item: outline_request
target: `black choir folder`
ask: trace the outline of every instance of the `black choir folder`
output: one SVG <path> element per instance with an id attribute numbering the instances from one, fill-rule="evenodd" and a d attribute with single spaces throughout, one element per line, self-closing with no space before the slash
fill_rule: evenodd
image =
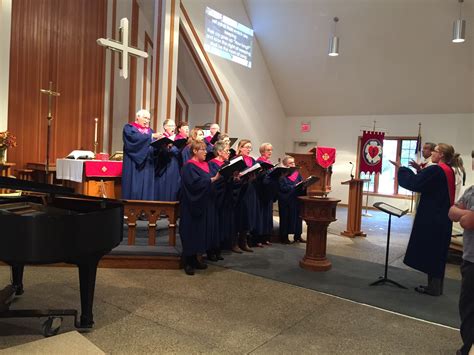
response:
<path id="1" fill-rule="evenodd" d="M 239 176 L 241 177 L 245 177 L 250 176 L 251 173 L 256 173 L 260 170 L 262 169 L 262 168 L 260 164 L 261 163 L 257 163 L 252 166 L 240 172 Z"/>
<path id="2" fill-rule="evenodd" d="M 295 185 L 296 188 L 300 188 L 305 189 L 315 183 L 320 180 L 320 178 L 313 175 L 312 175 L 300 182 Z"/>
<path id="3" fill-rule="evenodd" d="M 171 144 L 175 146 L 179 149 L 182 149 L 187 143 L 187 139 L 183 138 L 184 139 L 173 140 L 167 137 L 163 137 L 159 139 L 154 141 L 153 141 L 150 145 L 158 149 L 164 146 Z"/>
<path id="4" fill-rule="evenodd" d="M 227 178 L 231 177 L 234 173 L 234 172 L 239 171 L 239 172 L 245 169 L 246 165 L 241 155 L 237 158 L 232 160 L 227 164 L 223 165 L 219 170 L 220 175 L 225 176 L 223 177 Z"/>

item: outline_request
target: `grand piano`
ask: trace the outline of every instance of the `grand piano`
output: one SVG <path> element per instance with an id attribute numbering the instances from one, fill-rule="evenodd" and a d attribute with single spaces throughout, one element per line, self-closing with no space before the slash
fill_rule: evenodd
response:
<path id="1" fill-rule="evenodd" d="M 43 335 L 48 336 L 55 335 L 59 330 L 63 316 L 73 316 L 75 328 L 88 329 L 93 328 L 93 303 L 97 266 L 100 259 L 120 243 L 123 237 L 123 205 L 120 201 L 75 194 L 71 188 L 0 177 L 0 187 L 14 191 L 22 191 L 22 194 L 10 196 L 0 195 L 0 261 L 10 265 L 12 274 L 12 283 L 0 291 L 0 318 L 25 317 L 43 317 L 48 318 L 43 325 Z M 61 262 L 77 265 L 79 273 L 81 308 L 80 321 L 76 310 L 10 310 L 10 304 L 14 297 L 24 293 L 23 280 L 24 265 L 41 265 Z"/>

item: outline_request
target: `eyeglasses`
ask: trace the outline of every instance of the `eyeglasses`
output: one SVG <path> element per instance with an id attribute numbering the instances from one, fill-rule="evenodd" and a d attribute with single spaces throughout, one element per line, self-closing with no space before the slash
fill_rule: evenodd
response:
<path id="1" fill-rule="evenodd" d="M 252 147 L 250 146 L 243 146 L 242 149 L 247 149 L 251 151 L 252 149 Z"/>

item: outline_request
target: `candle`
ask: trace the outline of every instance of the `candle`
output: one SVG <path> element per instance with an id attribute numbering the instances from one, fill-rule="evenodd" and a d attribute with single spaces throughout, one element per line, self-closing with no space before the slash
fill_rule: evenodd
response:
<path id="1" fill-rule="evenodd" d="M 94 143 L 97 143 L 98 141 L 98 118 L 95 118 L 95 128 L 94 139 Z"/>

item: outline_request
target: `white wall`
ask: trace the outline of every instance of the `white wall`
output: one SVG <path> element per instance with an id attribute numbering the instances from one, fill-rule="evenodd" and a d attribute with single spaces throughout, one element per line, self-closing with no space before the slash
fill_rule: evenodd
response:
<path id="1" fill-rule="evenodd" d="M 474 184 L 474 175 L 470 168 L 471 152 L 474 148 L 474 114 L 454 114 L 434 115 L 401 115 L 379 116 L 337 116 L 289 118 L 287 124 L 288 138 L 286 144 L 287 149 L 291 149 L 294 141 L 317 141 L 319 146 L 328 146 L 337 148 L 336 161 L 333 168 L 331 197 L 342 199 L 341 203 L 347 203 L 348 193 L 347 186 L 342 186 L 341 182 L 347 180 L 350 176 L 351 166 L 349 162 L 356 162 L 358 136 L 362 134 L 361 130 L 370 129 L 375 119 L 377 129 L 386 131 L 386 136 L 417 136 L 419 121 L 422 125 L 421 132 L 423 142 L 429 141 L 438 143 L 442 142 L 452 144 L 461 155 L 466 164 L 468 172 L 466 186 Z M 376 196 L 369 196 L 369 206 L 378 201 L 385 201 L 401 208 L 410 208 L 410 200 L 390 198 L 383 198 Z M 300 123 L 311 121 L 311 133 L 300 133 Z"/>
<path id="2" fill-rule="evenodd" d="M 11 12 L 12 0 L 0 0 L 0 131 L 3 131 L 7 129 L 8 121 L 8 103 L 9 81 L 9 72 L 10 50 L 11 19 Z"/>
<path id="3" fill-rule="evenodd" d="M 189 123 L 191 128 L 198 125 L 203 125 L 207 123 L 211 123 L 215 121 L 214 120 L 216 109 L 216 104 L 189 104 Z M 221 127 L 221 131 L 224 132 L 224 127 Z"/>
<path id="4" fill-rule="evenodd" d="M 209 56 L 221 82 L 230 100 L 229 119 L 229 130 L 230 136 L 251 139 L 256 148 L 263 142 L 272 142 L 274 146 L 274 160 L 285 153 L 282 141 L 286 124 L 286 118 L 259 46 L 257 32 L 253 47 L 253 61 L 251 69 L 242 66 L 211 54 Z M 207 6 L 247 26 L 252 27 L 241 0 L 183 0 L 184 5 L 201 40 L 204 44 L 205 8 Z M 258 156 L 258 150 L 255 148 L 253 156 Z"/>

